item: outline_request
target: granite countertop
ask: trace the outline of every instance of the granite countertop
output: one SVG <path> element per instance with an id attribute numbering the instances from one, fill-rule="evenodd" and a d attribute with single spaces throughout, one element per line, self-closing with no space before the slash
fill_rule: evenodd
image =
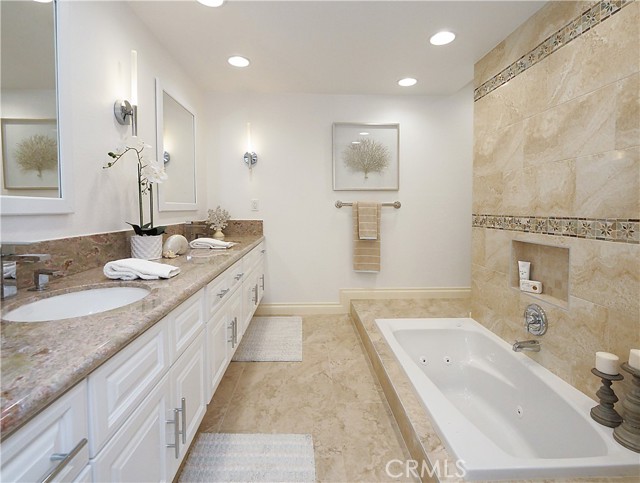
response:
<path id="1" fill-rule="evenodd" d="M 138 280 L 129 282 L 109 280 L 100 267 L 51 281 L 48 291 L 38 295 L 24 290 L 3 305 L 3 313 L 32 300 L 87 288 L 117 286 L 140 286 L 152 291 L 147 297 L 130 305 L 94 315 L 47 322 L 23 323 L 1 321 L 1 358 L 0 437 L 4 439 L 149 328 L 159 321 L 181 303 L 238 260 L 263 240 L 263 236 L 228 236 L 227 240 L 239 243 L 226 251 L 198 249 L 174 259 L 162 259 L 162 263 L 180 267 L 181 271 L 177 276 L 167 280 L 142 281 Z"/>

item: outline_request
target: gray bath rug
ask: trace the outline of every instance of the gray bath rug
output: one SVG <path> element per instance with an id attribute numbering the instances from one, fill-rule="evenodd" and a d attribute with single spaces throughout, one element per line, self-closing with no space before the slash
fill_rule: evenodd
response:
<path id="1" fill-rule="evenodd" d="M 302 317 L 254 317 L 245 333 L 232 361 L 302 361 Z"/>
<path id="2" fill-rule="evenodd" d="M 298 483 L 315 481 L 315 464 L 312 435 L 308 434 L 243 434 L 201 433 L 189 454 L 187 461 L 179 478 L 179 482 L 226 482 L 294 482 Z"/>

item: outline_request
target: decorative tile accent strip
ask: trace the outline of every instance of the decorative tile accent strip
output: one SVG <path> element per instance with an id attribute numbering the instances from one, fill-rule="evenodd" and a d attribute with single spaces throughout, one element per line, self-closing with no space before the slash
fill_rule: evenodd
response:
<path id="1" fill-rule="evenodd" d="M 545 217 L 473 214 L 472 227 L 536 233 L 559 236 L 580 238 L 636 244 L 640 244 L 640 219 L 600 219 L 573 217 Z"/>
<path id="2" fill-rule="evenodd" d="M 570 42 L 605 20 L 635 0 L 602 0 L 567 24 L 509 66 L 474 90 L 474 102 L 480 99 L 526 70 Z"/>

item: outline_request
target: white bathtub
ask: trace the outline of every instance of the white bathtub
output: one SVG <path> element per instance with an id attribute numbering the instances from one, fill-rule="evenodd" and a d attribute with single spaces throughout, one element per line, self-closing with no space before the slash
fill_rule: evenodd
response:
<path id="1" fill-rule="evenodd" d="M 485 480 L 596 476 L 640 475 L 640 456 L 616 443 L 612 436 L 612 430 L 598 424 L 590 418 L 590 409 L 597 403 L 586 396 L 525 355 L 511 351 L 511 346 L 472 319 L 467 318 L 441 319 L 378 319 L 376 323 L 414 386 L 433 422 L 437 433 L 454 459 L 462 460 L 467 480 Z M 542 351 L 546 350 L 542 337 Z"/>

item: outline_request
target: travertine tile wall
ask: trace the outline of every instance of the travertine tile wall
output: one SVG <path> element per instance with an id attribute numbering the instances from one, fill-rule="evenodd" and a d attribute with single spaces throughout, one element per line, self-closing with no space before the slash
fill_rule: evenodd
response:
<path id="1" fill-rule="evenodd" d="M 523 310 L 528 303 L 539 303 L 546 311 L 551 326 L 542 339 L 542 352 L 529 355 L 592 398 L 600 383 L 590 372 L 598 349 L 615 353 L 624 361 L 628 358 L 629 348 L 640 348 L 640 176 L 640 2 L 550 2 L 475 65 L 474 149 L 472 303 L 472 316 L 508 342 L 529 338 L 523 327 Z M 538 299 L 510 287 L 512 240 L 568 248 L 568 307 Z M 509 79 L 495 77 L 521 59 L 536 59 L 517 73 L 508 71 Z M 616 387 L 620 396 L 625 393 L 630 376 Z M 565 41 L 559 48 L 548 48 L 556 38 Z"/>

